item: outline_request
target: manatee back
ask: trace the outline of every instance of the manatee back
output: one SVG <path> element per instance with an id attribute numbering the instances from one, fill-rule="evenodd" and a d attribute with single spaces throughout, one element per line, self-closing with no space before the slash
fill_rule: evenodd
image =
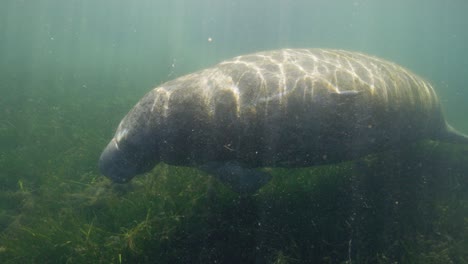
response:
<path id="1" fill-rule="evenodd" d="M 445 126 L 436 94 L 430 84 L 407 70 L 393 63 L 359 53 L 337 50 L 309 49 L 286 49 L 241 56 L 221 63 L 211 68 L 181 77 L 157 87 L 146 95 L 144 110 L 158 140 L 159 159 L 171 164 L 202 164 L 206 162 L 236 160 L 251 167 L 262 166 L 301 166 L 345 160 L 400 144 L 423 138 L 435 137 Z"/>

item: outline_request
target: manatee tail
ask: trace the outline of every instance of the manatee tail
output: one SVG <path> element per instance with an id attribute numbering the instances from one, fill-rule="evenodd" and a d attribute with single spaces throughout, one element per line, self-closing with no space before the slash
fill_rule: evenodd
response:
<path id="1" fill-rule="evenodd" d="M 450 125 L 448 124 L 446 124 L 446 128 L 445 130 L 440 137 L 440 139 L 448 142 L 462 144 L 468 144 L 468 135 L 466 135 L 458 131 Z"/>

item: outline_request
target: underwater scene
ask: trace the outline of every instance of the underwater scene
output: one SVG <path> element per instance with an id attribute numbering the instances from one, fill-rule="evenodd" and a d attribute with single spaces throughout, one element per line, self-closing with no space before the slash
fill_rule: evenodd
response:
<path id="1" fill-rule="evenodd" d="M 0 5 L 0 263 L 348 263 L 468 263 L 468 47 L 468 2 L 463 0 L 444 1 L 324 0 L 112 0 L 1 0 Z"/>

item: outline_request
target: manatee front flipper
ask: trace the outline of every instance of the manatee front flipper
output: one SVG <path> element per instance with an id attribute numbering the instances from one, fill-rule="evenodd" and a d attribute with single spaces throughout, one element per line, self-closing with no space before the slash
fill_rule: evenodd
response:
<path id="1" fill-rule="evenodd" d="M 271 179 L 271 175 L 265 172 L 260 171 L 243 167 L 239 162 L 235 161 L 231 161 L 227 162 L 209 162 L 199 168 L 209 173 L 215 177 L 234 191 L 241 194 L 246 195 L 253 194 L 264 185 Z"/>

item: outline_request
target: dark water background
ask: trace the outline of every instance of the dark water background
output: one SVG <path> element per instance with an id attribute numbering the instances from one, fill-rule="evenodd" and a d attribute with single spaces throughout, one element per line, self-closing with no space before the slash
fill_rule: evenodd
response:
<path id="1" fill-rule="evenodd" d="M 336 48 L 360 51 L 396 62 L 431 81 L 440 97 L 448 121 L 461 131 L 468 133 L 468 88 L 466 84 L 468 77 L 468 2 L 463 0 L 366 1 L 324 0 L 303 1 L 179 0 L 140 1 L 106 0 L 2 0 L 0 4 L 0 230 L 0 258 L 13 263 L 47 260 L 55 263 L 67 260 L 74 263 L 85 262 L 86 250 L 98 261 L 118 263 L 132 257 L 141 261 L 152 262 L 139 256 L 147 256 L 147 251 L 132 249 L 131 242 L 113 244 L 101 237 L 119 237 L 119 228 L 136 222 L 124 212 L 114 212 L 111 208 L 123 200 L 109 198 L 112 194 L 99 198 L 105 187 L 96 165 L 100 152 L 112 135 L 121 117 L 151 88 L 166 81 L 237 55 L 276 48 Z M 289 259 L 285 251 L 275 251 L 277 263 L 300 263 L 299 253 Z M 464 188 L 460 195 L 465 199 L 457 210 L 467 213 L 466 182 L 457 183 Z M 454 233 L 467 234 L 466 214 L 457 227 Z M 103 241 L 117 249 L 100 255 L 99 243 Z M 93 240 L 89 231 L 99 223 L 102 232 Z M 456 166 L 458 180 L 466 181 L 466 170 Z M 327 264 L 346 260 L 339 257 L 327 259 L 318 253 Z M 115 222 L 111 232 L 104 227 L 108 218 Z M 54 213 L 68 215 L 63 219 L 76 218 L 76 222 L 68 223 Z M 138 219 L 149 219 L 149 208 L 145 209 Z M 72 210 L 80 204 L 92 204 L 78 212 Z M 70 233 L 80 237 L 81 244 L 70 238 Z M 460 160 L 459 152 L 466 156 L 466 151 L 455 152 L 454 159 Z M 463 237 L 458 239 L 460 248 L 467 244 Z M 97 210 L 94 199 L 104 199 Z M 188 187 L 178 182 L 172 184 L 183 189 Z M 465 251 L 457 261 L 467 260 Z M 192 255 L 210 255 L 202 250 Z M 175 251 L 174 255 L 187 253 Z"/>

